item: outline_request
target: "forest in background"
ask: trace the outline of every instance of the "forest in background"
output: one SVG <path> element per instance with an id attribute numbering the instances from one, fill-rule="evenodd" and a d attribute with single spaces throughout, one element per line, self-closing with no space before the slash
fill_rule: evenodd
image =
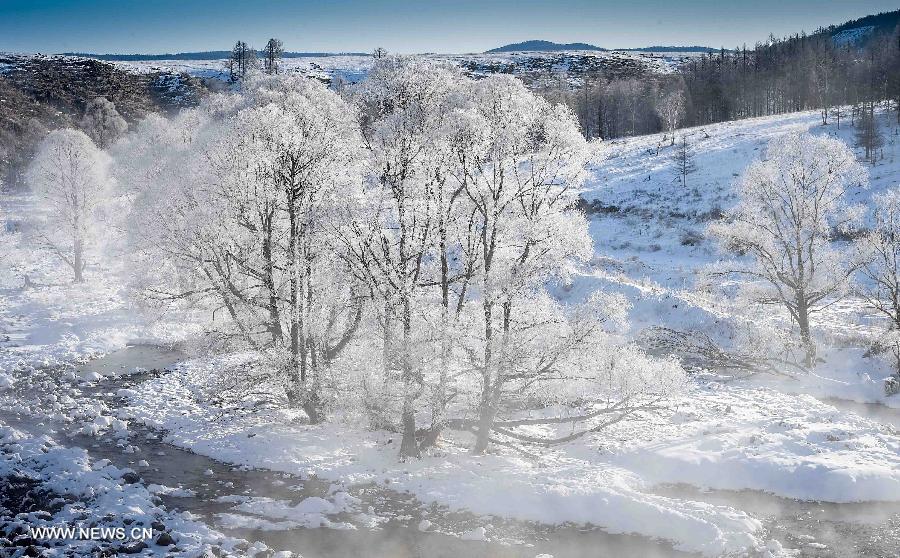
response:
<path id="1" fill-rule="evenodd" d="M 821 110 L 823 123 L 835 122 L 838 126 L 845 119 L 854 120 L 866 112 L 870 116 L 878 103 L 890 103 L 900 113 L 900 32 L 899 11 L 870 16 L 838 26 L 818 30 L 812 34 L 799 33 L 785 38 L 770 37 L 751 48 L 744 46 L 701 55 L 684 63 L 672 74 L 648 74 L 624 79 L 608 78 L 600 74 L 586 78 L 583 86 L 574 89 L 563 83 L 543 87 L 542 94 L 573 109 L 587 139 L 601 137 L 605 139 L 672 131 L 676 128 L 807 110 Z"/>

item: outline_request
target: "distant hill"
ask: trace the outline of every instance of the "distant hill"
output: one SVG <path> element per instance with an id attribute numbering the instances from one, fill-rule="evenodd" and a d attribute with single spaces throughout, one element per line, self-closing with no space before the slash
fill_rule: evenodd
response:
<path id="1" fill-rule="evenodd" d="M 840 25 L 831 27 L 827 30 L 834 34 L 858 28 L 873 27 L 876 32 L 891 32 L 900 22 L 900 10 L 896 10 L 889 12 L 883 12 L 878 14 L 866 16 Z"/>
<path id="2" fill-rule="evenodd" d="M 620 49 L 615 50 L 646 52 L 719 52 L 720 49 L 704 46 L 693 45 L 695 46 L 653 46 L 636 48 Z"/>
<path id="3" fill-rule="evenodd" d="M 584 50 L 589 51 L 607 51 L 611 50 L 645 52 L 718 52 L 719 49 L 706 46 L 653 46 L 636 48 L 614 49 L 609 49 L 585 43 L 558 43 L 541 40 L 531 40 L 518 43 L 510 44 L 486 51 L 486 53 L 521 52 L 544 52 Z"/>
<path id="4" fill-rule="evenodd" d="M 170 60 L 217 60 L 229 58 L 232 51 L 212 51 L 154 54 L 104 54 L 73 52 L 62 53 L 63 55 L 83 57 L 107 61 L 137 61 Z M 285 52 L 282 57 L 287 58 L 312 57 L 323 57 L 341 55 L 367 56 L 371 53 L 352 52 L 342 53 L 308 52 Z M 261 50 L 258 55 L 262 57 Z"/>
<path id="5" fill-rule="evenodd" d="M 506 45 L 486 51 L 486 53 L 525 52 L 539 51 L 539 52 L 562 51 L 584 50 L 593 51 L 604 51 L 608 49 L 585 43 L 568 43 L 564 44 L 541 40 L 531 40 L 522 42 Z"/>
<path id="6" fill-rule="evenodd" d="M 890 34 L 900 23 L 900 9 L 890 12 L 884 12 L 850 21 L 843 24 L 818 30 L 817 33 L 829 33 L 835 44 L 839 46 L 851 45 L 859 47 L 875 36 Z"/>

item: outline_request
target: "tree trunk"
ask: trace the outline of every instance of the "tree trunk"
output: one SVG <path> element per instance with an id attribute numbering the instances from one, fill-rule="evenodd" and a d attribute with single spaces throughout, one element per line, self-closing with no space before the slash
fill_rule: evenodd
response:
<path id="1" fill-rule="evenodd" d="M 816 354 L 816 349 L 810 333 L 809 314 L 808 304 L 805 298 L 798 297 L 797 304 L 797 321 L 800 332 L 801 340 L 804 346 L 806 354 L 805 357 L 805 363 L 808 368 L 814 365 Z"/>
<path id="2" fill-rule="evenodd" d="M 490 431 L 494 417 L 494 413 L 491 408 L 491 397 L 493 358 L 492 340 L 493 334 L 492 313 L 493 309 L 491 300 L 485 300 L 483 308 L 485 323 L 485 344 L 482 377 L 483 384 L 479 408 L 479 414 L 478 429 L 476 433 L 476 442 L 472 452 L 476 454 L 483 454 L 488 447 Z"/>
<path id="3" fill-rule="evenodd" d="M 403 329 L 402 348 L 402 379 L 404 388 L 402 411 L 402 436 L 400 452 L 400 458 L 405 459 L 413 457 L 419 457 L 419 452 L 416 435 L 415 409 L 414 405 L 417 390 L 412 363 L 411 346 L 411 310 L 408 292 L 401 293 L 402 300 L 401 304 L 402 312 L 401 320 Z"/>
<path id="4" fill-rule="evenodd" d="M 83 282 L 83 272 L 85 265 L 83 258 L 83 253 L 84 249 L 83 245 L 83 241 L 80 237 L 76 237 L 74 241 L 73 268 L 74 272 L 74 279 L 77 284 Z"/>
<path id="5" fill-rule="evenodd" d="M 442 297 L 441 320 L 441 347 L 438 384 L 435 389 L 432 398 L 432 425 L 418 448 L 425 449 L 435 444 L 443 428 L 446 401 L 447 381 L 450 357 L 449 322 L 449 306 L 450 302 L 449 295 L 450 282 L 449 277 L 449 264 L 446 252 L 446 230 L 442 227 L 440 231 L 439 247 L 441 266 L 441 291 Z"/>
<path id="6" fill-rule="evenodd" d="M 281 318 L 278 303 L 278 294 L 275 289 L 274 268 L 272 249 L 272 217 L 270 213 L 264 221 L 264 234 L 262 251 L 263 253 L 265 271 L 264 279 L 266 288 L 269 293 L 268 309 L 269 315 L 269 324 L 266 326 L 270 333 L 273 345 L 280 345 L 283 341 L 283 333 L 281 323 Z"/>

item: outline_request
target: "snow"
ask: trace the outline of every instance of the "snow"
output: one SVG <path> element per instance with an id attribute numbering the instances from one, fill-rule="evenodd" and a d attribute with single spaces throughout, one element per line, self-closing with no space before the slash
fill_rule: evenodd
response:
<path id="1" fill-rule="evenodd" d="M 689 399 L 679 404 L 681 416 L 654 435 L 657 440 L 625 448 L 612 461 L 641 473 L 645 480 L 655 483 L 683 483 L 706 488 L 736 490 L 749 489 L 765 491 L 787 498 L 832 502 L 900 501 L 900 440 L 895 429 L 838 409 L 807 395 L 789 395 L 758 387 L 709 385 L 689 395 Z"/>
<path id="2" fill-rule="evenodd" d="M 105 409 L 86 405 L 67 415 L 93 436 L 108 428 L 126 434 L 133 420 L 166 431 L 167 442 L 229 463 L 322 478 L 342 486 L 372 482 L 410 493 L 422 502 L 486 516 L 485 524 L 459 534 L 464 539 L 491 540 L 490 516 L 553 524 L 591 524 L 613 533 L 636 533 L 675 542 L 678 549 L 717 555 L 767 549 L 779 554 L 781 544 L 767 539 L 760 520 L 739 509 L 656 494 L 654 486 L 682 482 L 703 488 L 762 491 L 789 498 L 830 502 L 900 501 L 900 440 L 895 429 L 823 401 L 833 397 L 900 408 L 900 397 L 885 397 L 881 381 L 889 372 L 884 364 L 864 357 L 861 345 L 882 327 L 882 323 L 852 297 L 818 317 L 813 328 L 833 344 L 815 373 L 793 380 L 765 377 L 722 383 L 698 377 L 661 417 L 617 426 L 581 441 L 528 457 L 502 449 L 477 458 L 468 453 L 468 439 L 449 436 L 430 456 L 404 463 L 397 463 L 398 436 L 384 431 L 371 432 L 353 416 L 337 416 L 322 426 L 304 425 L 301 412 L 267 408 L 251 414 L 225 413 L 205 398 L 203 386 L 243 354 L 195 358 L 137 388 L 117 392 L 130 406 L 119 416 L 104 414 Z M 817 112 L 706 126 L 681 132 L 694 140 L 699 171 L 689 176 L 687 192 L 674 179 L 666 145 L 656 154 L 661 135 L 610 142 L 610 158 L 594 165 L 586 199 L 618 210 L 593 217 L 590 225 L 597 255 L 557 296 L 578 300 L 601 288 L 623 294 L 631 304 L 629 335 L 636 339 L 646 327 L 657 325 L 704 332 L 723 344 L 736 343 L 737 330 L 750 324 L 760 331 L 786 328 L 787 318 L 775 307 L 757 311 L 692 290 L 699 271 L 718 257 L 715 246 L 702 235 L 709 215 L 734 203 L 733 179 L 763 148 L 767 140 L 789 131 L 806 130 L 850 140 L 852 129 L 821 126 Z M 139 340 L 172 344 L 201 334 L 203 320 L 178 308 L 164 314 L 135 306 L 114 260 L 88 270 L 89 285 L 77 287 L 48 255 L 27 247 L 21 232 L 5 235 L 0 271 L 0 394 L 15 387 L 15 372 L 27 367 L 82 362 Z M 0 445 L 16 451 L 0 453 L 0 476 L 16 467 L 32 469 L 51 489 L 91 500 L 91 509 L 145 518 L 166 512 L 152 503 L 153 493 L 188 498 L 195 493 L 181 487 L 117 483 L 122 471 L 103 463 L 90 463 L 84 450 L 63 448 L 7 427 L 0 427 Z M 326 516 L 357 512 L 354 498 L 340 489 L 330 500 L 311 497 L 298 502 L 233 495 L 219 500 L 235 506 L 217 516 L 224 526 L 269 529 L 349 526 Z M 900 182 L 894 131 L 881 162 L 871 173 L 871 187 L 857 201 L 867 203 L 871 195 Z M 166 516 L 173 529 L 208 540 L 220 536 L 190 518 Z M 28 196 L 3 196 L 3 210 L 21 220 L 37 212 Z M 102 383 L 108 375 L 86 372 L 80 377 Z M 686 233 L 699 233 L 697 243 L 683 244 Z M 23 272 L 36 286 L 23 289 Z M 432 522 L 423 519 L 417 528 L 429 531 Z M 47 412 L 62 412 L 63 406 L 51 403 Z"/>
<path id="3" fill-rule="evenodd" d="M 592 178 L 583 197 L 605 210 L 590 220 L 596 255 L 591 265 L 559 295 L 578 300 L 601 288 L 623 293 L 633 305 L 629 318 L 633 337 L 650 325 L 704 333 L 727 348 L 742 342 L 741 329 L 761 338 L 791 333 L 788 315 L 777 306 L 749 307 L 743 301 L 714 298 L 694 289 L 705 268 L 723 256 L 714 242 L 704 235 L 711 216 L 737 202 L 735 181 L 746 166 L 762 155 L 769 140 L 797 130 L 834 136 L 853 146 L 853 129 L 845 117 L 839 130 L 833 121 L 822 127 L 819 112 L 804 112 L 774 117 L 758 118 L 681 130 L 677 137 L 687 136 L 695 149 L 698 172 L 687 177 L 687 191 L 677 181 L 670 156 L 671 148 L 660 134 L 614 141 L 607 146 L 608 158 L 592 168 Z M 852 296 L 813 316 L 812 328 L 827 347 L 821 351 L 822 362 L 813 373 L 794 381 L 763 380 L 777 390 L 884 404 L 900 409 L 900 399 L 885 396 L 881 381 L 891 373 L 885 362 L 863 357 L 867 344 L 887 325 L 858 299 Z M 872 196 L 900 183 L 900 150 L 896 139 L 898 131 L 891 114 L 880 117 L 886 141 L 883 158 L 875 168 L 869 168 L 870 185 L 847 201 L 871 207 Z M 689 243 L 683 241 L 688 234 L 696 238 Z"/>
<path id="4" fill-rule="evenodd" d="M 287 501 L 261 497 L 253 497 L 236 504 L 232 509 L 246 515 L 227 513 L 218 514 L 227 525 L 255 525 L 255 528 L 271 530 L 291 529 L 301 527 L 309 528 L 356 529 L 349 523 L 332 521 L 325 516 L 345 512 L 352 512 L 355 502 L 346 498 L 338 498 L 342 505 L 317 497 L 309 497 L 294 505 Z"/>
<path id="5" fill-rule="evenodd" d="M 345 55 L 282 58 L 279 66 L 282 72 L 298 74 L 323 79 L 332 79 L 339 76 L 347 82 L 354 83 L 363 79 L 371 67 L 373 60 L 371 56 Z M 159 60 L 137 61 L 116 61 L 110 63 L 124 70 L 140 74 L 159 72 L 175 74 L 185 73 L 195 77 L 227 81 L 229 77 L 225 59 L 218 60 Z"/>
<path id="6" fill-rule="evenodd" d="M 441 54 L 425 54 L 420 57 L 433 61 L 462 67 L 474 75 L 481 76 L 494 72 L 501 68 L 512 68 L 514 74 L 526 76 L 533 72 L 532 68 L 541 68 L 545 74 L 549 63 L 551 74 L 560 75 L 576 63 L 587 66 L 611 64 L 625 64 L 656 73 L 672 73 L 675 68 L 686 60 L 700 55 L 696 53 L 609 51 L 562 51 L 557 52 L 499 53 Z M 373 64 L 373 56 L 349 55 L 320 56 L 283 58 L 278 65 L 283 73 L 295 73 L 324 80 L 339 78 L 349 83 L 355 83 L 365 78 Z M 217 60 L 172 60 L 114 61 L 110 63 L 126 71 L 144 74 L 158 72 L 174 74 L 185 73 L 195 77 L 227 81 L 229 76 L 225 59 Z M 581 83 L 581 78 L 573 77 L 569 80 L 574 84 Z"/>
<path id="7" fill-rule="evenodd" d="M 10 478 L 28 479 L 51 497 L 62 497 L 64 505 L 47 508 L 58 510 L 53 512 L 30 512 L 12 517 L 3 517 L 3 521 L 17 523 L 27 520 L 27 528 L 90 525 L 106 528 L 126 528 L 130 525 L 149 527 L 154 522 L 162 522 L 182 549 L 185 556 L 196 557 L 207 551 L 212 543 L 217 543 L 232 551 L 238 541 L 214 531 L 182 514 L 169 513 L 153 502 L 153 492 L 140 484 L 123 482 L 122 477 L 126 471 L 115 467 L 103 460 L 92 463 L 84 449 L 62 447 L 46 436 L 33 436 L 0 423 L 0 482 Z M 67 539 L 66 544 L 67 551 L 88 553 L 97 548 L 98 541 Z M 168 547 L 154 545 L 152 540 L 148 540 L 150 556 L 164 556 Z M 154 539 L 161 533 L 154 531 Z"/>
<path id="8" fill-rule="evenodd" d="M 677 541 L 681 548 L 713 554 L 757 547 L 760 523 L 741 511 L 725 507 L 668 498 L 644 492 L 645 482 L 636 474 L 604 458 L 596 449 L 601 439 L 558 452 L 548 451 L 537 464 L 516 455 L 493 454 L 473 459 L 464 447 L 451 444 L 446 453 L 403 464 L 396 462 L 396 444 L 389 433 L 362 431 L 357 424 L 337 422 L 313 427 L 295 424 L 289 411 L 277 410 L 256 413 L 252 419 L 233 416 L 212 426 L 208 420 L 218 410 L 196 400 L 200 387 L 221 361 L 215 358 L 181 364 L 177 371 L 159 377 L 130 400 L 129 413 L 137 420 L 169 432 L 166 441 L 233 464 L 264 468 L 350 484 L 374 482 L 410 492 L 425 504 L 433 503 L 481 514 L 554 524 L 573 523 L 598 525 L 611 532 L 641 534 Z M 287 510 L 273 515 L 280 520 L 301 521 Z M 322 503 L 326 512 L 330 504 Z"/>
<path id="9" fill-rule="evenodd" d="M 102 269 L 95 264 L 87 268 L 88 287 L 72 283 L 71 270 L 63 267 L 47 252 L 29 247 L 25 231 L 4 234 L 0 262 L 8 262 L 0 268 L 0 375 L 24 366 L 51 366 L 61 364 L 76 364 L 121 348 L 136 341 L 168 345 L 203 331 L 196 318 L 173 307 L 160 310 L 141 308 L 133 302 L 132 293 L 123 280 L 124 259 L 111 257 L 105 260 Z M 21 194 L 6 195 L 1 199 L 5 215 L 32 216 L 38 213 L 33 197 Z M 86 370 L 78 374 L 87 381 L 95 382 L 102 378 L 96 371 Z M 23 286 L 25 275 L 34 286 Z M 4 343 L 4 335 L 12 339 Z"/>
<path id="10" fill-rule="evenodd" d="M 835 45 L 839 46 L 856 45 L 864 40 L 872 34 L 875 29 L 875 26 L 861 26 L 854 28 L 845 30 L 832 35 L 832 40 Z"/>

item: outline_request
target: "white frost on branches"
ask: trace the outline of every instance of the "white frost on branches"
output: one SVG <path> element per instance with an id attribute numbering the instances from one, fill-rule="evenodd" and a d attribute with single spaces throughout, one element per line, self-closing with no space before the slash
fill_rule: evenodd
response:
<path id="1" fill-rule="evenodd" d="M 709 233 L 718 238 L 725 249 L 748 257 L 721 264 L 714 269 L 713 274 L 737 274 L 750 279 L 749 294 L 757 302 L 781 305 L 797 325 L 807 353 L 807 365 L 813 362 L 815 350 L 810 330 L 810 316 L 824 309 L 847 292 L 850 277 L 859 264 L 845 247 L 834 241 L 837 233 L 850 231 L 860 222 L 864 208 L 848 203 L 848 195 L 867 185 L 867 174 L 844 143 L 836 139 L 795 132 L 774 140 L 768 146 L 765 160 L 755 161 L 745 170 L 738 183 L 740 202 L 724 218 L 709 227 Z"/>
<path id="2" fill-rule="evenodd" d="M 51 250 L 73 270 L 75 282 L 81 282 L 88 259 L 102 229 L 102 207 L 108 193 L 110 158 L 84 133 L 73 129 L 62 129 L 51 132 L 40 145 L 28 172 L 28 181 L 35 194 L 43 203 L 44 217 L 38 232 L 40 242 Z"/>

